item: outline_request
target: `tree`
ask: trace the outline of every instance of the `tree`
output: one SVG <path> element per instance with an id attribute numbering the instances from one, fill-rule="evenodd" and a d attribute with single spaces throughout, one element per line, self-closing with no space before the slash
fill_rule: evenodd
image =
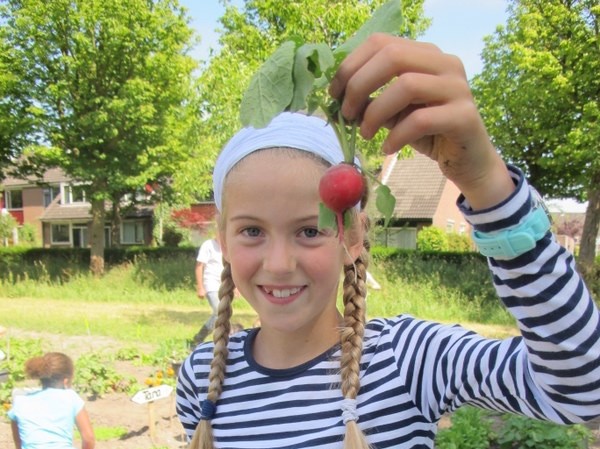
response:
<path id="1" fill-rule="evenodd" d="M 242 96 L 253 74 L 281 43 L 295 36 L 299 36 L 306 42 L 325 43 L 333 48 L 347 39 L 368 19 L 374 10 L 383 4 L 384 0 L 367 1 L 363 0 L 246 0 L 242 10 L 226 3 L 226 12 L 220 20 L 222 28 L 220 32 L 220 50 L 211 54 L 209 60 L 204 62 L 197 84 L 199 102 L 196 106 L 198 116 L 202 117 L 198 153 L 213 156 L 198 158 L 177 176 L 176 183 L 180 191 L 193 187 L 197 195 L 210 195 L 212 166 L 219 150 L 241 125 L 239 119 L 239 108 Z M 429 24 L 429 20 L 423 17 L 423 0 L 406 0 L 402 2 L 405 22 L 400 32 L 403 36 L 415 37 L 424 31 Z M 372 155 L 381 153 L 363 141 L 360 147 Z M 198 173 L 206 173 L 205 177 L 198 180 Z"/>
<path id="2" fill-rule="evenodd" d="M 72 179 L 84 182 L 92 207 L 91 254 L 90 267 L 95 274 L 103 273 L 105 206 L 106 200 L 119 201 L 124 193 L 141 189 L 149 182 L 165 184 L 189 157 L 190 129 L 194 119 L 188 108 L 192 95 L 192 74 L 196 64 L 187 54 L 193 33 L 177 0 L 31 0 L 7 0 L 0 10 L 2 46 L 12 49 L 1 61 L 11 71 L 0 80 L 11 80 L 3 90 L 6 99 L 1 105 L 15 111 L 7 128 L 26 145 L 21 158 L 21 168 L 24 172 L 48 166 L 60 166 Z M 28 121 L 24 127 L 18 111 L 26 111 Z"/>
<path id="3" fill-rule="evenodd" d="M 0 213 L 0 241 L 3 246 L 7 246 L 9 240 L 13 238 L 18 226 L 16 219 L 11 215 L 5 211 Z"/>
<path id="4" fill-rule="evenodd" d="M 574 197 L 589 202 L 581 241 L 580 260 L 584 265 L 593 263 L 595 255 L 595 243 L 600 225 L 600 160 L 597 148 L 600 137 L 600 49 L 599 29 L 600 6 L 596 0 L 512 0 L 509 7 L 509 17 L 506 28 L 500 27 L 493 36 L 487 38 L 483 54 L 484 65 L 482 73 L 473 79 L 474 93 L 480 104 L 483 117 L 496 145 L 506 158 L 523 168 L 532 182 L 542 194 L 558 198 Z"/>

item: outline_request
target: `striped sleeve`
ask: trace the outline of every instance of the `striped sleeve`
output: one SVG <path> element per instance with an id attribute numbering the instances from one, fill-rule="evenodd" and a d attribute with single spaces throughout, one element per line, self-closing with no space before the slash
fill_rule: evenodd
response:
<path id="1" fill-rule="evenodd" d="M 575 266 L 573 256 L 556 242 L 550 231 L 532 250 L 511 260 L 488 260 L 496 289 L 502 301 L 517 320 L 522 337 L 498 341 L 484 339 L 472 333 L 445 327 L 415 323 L 424 329 L 412 330 L 421 334 L 423 348 L 415 350 L 415 354 L 422 352 L 422 373 L 407 373 L 412 380 L 413 393 L 420 402 L 423 413 L 433 417 L 466 403 L 499 410 L 519 413 L 532 417 L 563 423 L 574 423 L 588 420 L 600 415 L 600 325 L 599 312 Z M 531 201 L 529 188 L 521 172 L 513 167 L 509 167 L 517 188 L 510 198 L 495 208 L 479 212 L 470 211 L 464 199 L 459 199 L 459 206 L 474 228 L 488 232 L 517 224 L 530 210 Z M 429 382 L 421 382 L 425 376 L 433 376 Z"/>

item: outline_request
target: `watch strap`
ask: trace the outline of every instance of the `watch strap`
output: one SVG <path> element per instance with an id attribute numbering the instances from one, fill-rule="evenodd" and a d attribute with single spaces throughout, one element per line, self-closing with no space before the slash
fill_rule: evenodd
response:
<path id="1" fill-rule="evenodd" d="M 487 233 L 476 231 L 473 232 L 472 237 L 481 254 L 488 257 L 508 259 L 517 257 L 534 248 L 537 242 L 542 239 L 551 228 L 551 222 L 546 209 L 539 204 L 517 225 L 503 230 Z"/>

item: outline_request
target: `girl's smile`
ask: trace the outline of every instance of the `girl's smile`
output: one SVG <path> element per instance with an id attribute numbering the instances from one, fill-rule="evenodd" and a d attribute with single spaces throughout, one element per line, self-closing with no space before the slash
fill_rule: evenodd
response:
<path id="1" fill-rule="evenodd" d="M 264 293 L 266 299 L 274 304 L 286 305 L 294 301 L 306 288 L 307 286 L 295 287 L 260 286 Z"/>

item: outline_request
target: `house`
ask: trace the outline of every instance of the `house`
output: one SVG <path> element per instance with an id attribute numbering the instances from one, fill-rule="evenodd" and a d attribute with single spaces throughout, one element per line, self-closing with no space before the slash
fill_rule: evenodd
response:
<path id="1" fill-rule="evenodd" d="M 0 184 L 3 191 L 0 200 L 0 209 L 8 211 L 17 221 L 19 225 L 29 224 L 33 226 L 44 247 L 88 247 L 91 222 L 91 205 L 86 199 L 84 184 L 71 181 L 58 167 L 46 171 L 41 179 L 30 177 L 26 179 L 8 177 Z M 149 245 L 152 240 L 153 206 L 135 206 L 123 215 L 119 235 L 121 245 Z M 111 239 L 110 222 L 105 224 L 105 247 L 113 246 Z"/>
<path id="2" fill-rule="evenodd" d="M 437 163 L 429 158 L 415 151 L 413 156 L 402 158 L 395 155 L 386 156 L 383 166 L 381 180 L 383 184 L 388 186 L 396 199 L 396 203 L 393 214 L 388 227 L 383 230 L 376 238 L 379 244 L 392 247 L 415 249 L 417 233 L 424 227 L 433 226 L 443 229 L 449 233 L 453 233 L 470 235 L 471 228 L 462 215 L 456 205 L 456 200 L 460 193 L 459 189 L 441 173 Z"/>
<path id="3" fill-rule="evenodd" d="M 571 252 L 575 252 L 576 248 L 580 245 L 588 203 L 580 203 L 573 199 L 547 199 L 545 203 L 552 217 L 553 226 L 558 242 Z M 598 237 L 596 251 L 600 248 L 600 239 Z"/>

